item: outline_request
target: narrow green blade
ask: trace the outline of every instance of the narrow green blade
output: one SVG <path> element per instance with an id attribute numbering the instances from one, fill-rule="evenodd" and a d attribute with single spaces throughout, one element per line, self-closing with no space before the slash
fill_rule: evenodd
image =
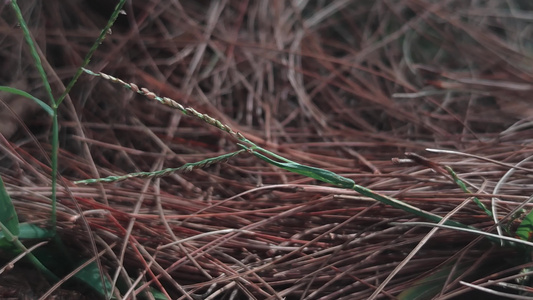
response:
<path id="1" fill-rule="evenodd" d="M 47 104 L 41 100 L 24 91 L 14 88 L 6 86 L 0 86 L 0 91 L 2 91 L 18 95 L 32 100 L 35 102 L 42 108 L 51 116 L 53 115 L 53 111 L 51 107 Z"/>
<path id="2" fill-rule="evenodd" d="M 19 224 L 18 217 L 12 202 L 5 188 L 2 178 L 0 176 L 0 221 L 10 232 L 14 236 L 19 236 Z M 6 238 L 4 234 L 2 238 Z"/>

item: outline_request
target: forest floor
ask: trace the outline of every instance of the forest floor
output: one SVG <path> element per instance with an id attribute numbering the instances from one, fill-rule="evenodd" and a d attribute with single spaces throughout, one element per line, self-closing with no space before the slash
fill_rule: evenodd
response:
<path id="1" fill-rule="evenodd" d="M 165 106 L 107 79 L 83 73 L 58 109 L 58 194 L 52 195 L 52 118 L 36 103 L 15 94 L 0 93 L 0 173 L 20 221 L 50 229 L 53 200 L 57 200 L 57 236 L 44 242 L 56 245 L 47 250 L 97 261 L 98 271 L 116 285 L 115 298 L 230 299 L 468 299 L 482 287 L 484 300 L 506 294 L 532 298 L 530 277 L 533 265 L 530 247 L 484 238 L 479 231 L 526 241 L 533 232 L 527 228 L 533 190 L 533 107 L 530 100 L 533 90 L 533 1 L 336 0 L 332 1 L 150 1 L 129 1 L 85 68 L 108 74 L 219 120 L 228 133 L 185 111 Z M 113 12 L 115 1 L 31 1 L 19 3 L 37 48 L 54 97 L 61 95 Z M 9 0 L 0 4 L 0 85 L 23 90 L 50 104 L 41 79 Z M 57 285 L 24 260 L 14 263 L 1 244 L 0 298 L 93 298 L 98 292 L 73 283 L 76 271 L 64 270 L 55 274 L 64 279 Z M 209 159 L 240 150 L 240 135 L 255 145 L 321 174 L 320 167 L 354 181 L 357 185 L 435 215 L 472 227 L 477 233 L 410 223 L 432 221 L 350 189 L 326 183 L 263 161 L 252 148 L 213 164 Z M 206 163 L 153 178 L 129 178 L 121 181 L 78 184 L 74 181 L 175 168 L 208 159 Z M 38 243 L 24 240 L 26 247 Z"/>

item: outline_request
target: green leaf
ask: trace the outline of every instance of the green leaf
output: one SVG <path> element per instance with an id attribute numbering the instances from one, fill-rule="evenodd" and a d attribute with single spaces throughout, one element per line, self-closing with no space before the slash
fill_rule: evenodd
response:
<path id="1" fill-rule="evenodd" d="M 99 294 L 109 300 L 109 296 L 104 293 L 110 293 L 112 289 L 112 285 L 108 278 L 104 276 L 105 288 L 102 286 L 102 282 L 97 264 L 94 261 L 85 267 L 74 275 L 74 277 L 84 283 L 90 287 Z"/>
<path id="2" fill-rule="evenodd" d="M 5 188 L 2 178 L 0 176 L 0 222 L 10 231 L 13 236 L 19 236 L 19 224 L 18 217 L 12 202 Z M 2 233 L 0 232 L 2 235 L 2 239 L 5 239 L 7 237 Z"/>
<path id="3" fill-rule="evenodd" d="M 410 287 L 404 290 L 398 297 L 399 300 L 420 300 L 433 299 L 442 289 L 452 270 L 453 265 L 449 264 L 440 268 L 438 271 L 417 281 Z M 460 275 L 467 269 L 467 265 L 463 265 L 456 268 L 451 277 L 452 280 L 456 278 Z"/>
<path id="4" fill-rule="evenodd" d="M 41 100 L 24 91 L 14 88 L 6 86 L 0 86 L 0 91 L 2 91 L 18 95 L 32 100 L 38 104 L 42 108 L 51 116 L 53 115 L 53 111 L 51 107 L 47 104 Z"/>
<path id="5" fill-rule="evenodd" d="M 42 239 L 46 239 L 50 238 L 54 235 L 53 231 L 45 228 L 42 228 L 34 224 L 25 223 L 21 223 L 20 225 L 19 223 L 19 229 L 18 238 L 19 240 Z M 5 235 L 4 233 L 0 231 L 0 241 L 4 240 Z"/>
<path id="6" fill-rule="evenodd" d="M 50 238 L 54 235 L 54 231 L 44 228 L 42 228 L 34 224 L 27 223 L 23 223 L 19 225 L 20 232 L 19 235 L 19 240 L 32 239 L 46 239 Z"/>
<path id="7" fill-rule="evenodd" d="M 533 233 L 533 209 L 522 221 L 515 233 L 515 235 L 519 238 L 523 240 L 530 241 L 532 241 Z"/>

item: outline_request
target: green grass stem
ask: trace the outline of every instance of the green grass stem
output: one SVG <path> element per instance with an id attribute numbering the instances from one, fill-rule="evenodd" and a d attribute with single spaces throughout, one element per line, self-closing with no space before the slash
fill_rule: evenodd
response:
<path id="1" fill-rule="evenodd" d="M 52 90 L 45 71 L 42 64 L 41 59 L 35 46 L 32 36 L 24 19 L 21 11 L 18 5 L 17 0 L 11 0 L 11 5 L 15 13 L 18 22 L 23 32 L 23 35 L 29 47 L 31 55 L 34 61 L 35 66 L 37 69 L 43 83 L 44 88 L 53 108 L 56 104 L 53 97 Z"/>
<path id="2" fill-rule="evenodd" d="M 51 116 L 53 116 L 53 109 L 47 104 L 43 101 L 26 92 L 12 87 L 6 86 L 0 86 L 0 91 L 18 95 L 29 99 L 35 102 L 36 103 Z"/>
<path id="3" fill-rule="evenodd" d="M 59 132 L 57 115 L 58 111 L 58 103 L 55 101 L 47 75 L 43 67 L 41 59 L 38 53 L 33 39 L 16 0 L 12 0 L 11 3 L 12 7 L 15 12 L 17 19 L 24 34 L 23 34 L 30 51 L 32 58 L 40 76 L 47 95 L 50 101 L 50 105 L 52 110 L 52 131 L 51 144 L 52 148 L 51 153 L 51 166 L 52 172 L 51 177 L 51 190 L 52 206 L 51 219 L 52 231 L 55 232 L 56 228 L 56 213 L 57 205 L 56 201 L 57 187 L 57 167 L 58 161 L 57 159 L 59 147 Z"/>
<path id="4" fill-rule="evenodd" d="M 82 64 L 78 69 L 75 75 L 70 81 L 67 86 L 65 90 L 59 97 L 57 100 L 57 105 L 61 104 L 65 98 L 79 78 L 83 72 L 84 68 L 88 65 L 94 53 L 101 44 L 106 37 L 111 31 L 111 28 L 115 22 L 121 12 L 126 0 L 120 0 L 117 4 L 111 16 L 106 25 L 102 30 L 100 34 L 86 55 Z"/>

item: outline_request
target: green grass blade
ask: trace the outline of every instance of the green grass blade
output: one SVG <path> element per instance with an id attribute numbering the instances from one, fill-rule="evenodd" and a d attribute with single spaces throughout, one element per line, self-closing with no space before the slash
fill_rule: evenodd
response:
<path id="1" fill-rule="evenodd" d="M 242 147 L 247 150 L 252 152 L 252 154 L 261 159 L 271 164 L 286 170 L 292 172 L 306 176 L 312 178 L 341 187 L 351 189 L 355 186 L 355 182 L 348 178 L 339 175 L 333 172 L 326 170 L 318 168 L 308 166 L 296 163 L 291 161 L 289 162 L 278 162 L 271 159 L 258 152 L 261 151 L 267 152 L 267 151 L 257 146 L 249 148 L 241 144 L 238 144 Z"/>
<path id="2" fill-rule="evenodd" d="M 53 109 L 47 104 L 41 100 L 24 91 L 14 88 L 6 86 L 0 86 L 0 91 L 8 92 L 9 93 L 18 95 L 32 100 L 36 103 L 43 109 L 51 116 L 53 115 Z"/>
<path id="3" fill-rule="evenodd" d="M 19 224 L 18 217 L 10 197 L 7 192 L 1 176 L 0 177 L 0 222 L 10 231 L 13 236 L 19 236 Z M 3 238 L 4 239 L 8 238 L 5 235 Z"/>
<path id="4" fill-rule="evenodd" d="M 438 215 L 422 210 L 416 207 L 401 201 L 388 196 L 382 195 L 362 186 L 357 185 L 352 189 L 365 196 L 370 197 L 384 204 L 400 209 L 404 211 L 412 214 L 426 219 L 433 222 L 438 223 L 442 221 L 442 217 Z M 457 221 L 447 220 L 443 223 L 454 227 L 465 228 L 472 228 Z"/>

